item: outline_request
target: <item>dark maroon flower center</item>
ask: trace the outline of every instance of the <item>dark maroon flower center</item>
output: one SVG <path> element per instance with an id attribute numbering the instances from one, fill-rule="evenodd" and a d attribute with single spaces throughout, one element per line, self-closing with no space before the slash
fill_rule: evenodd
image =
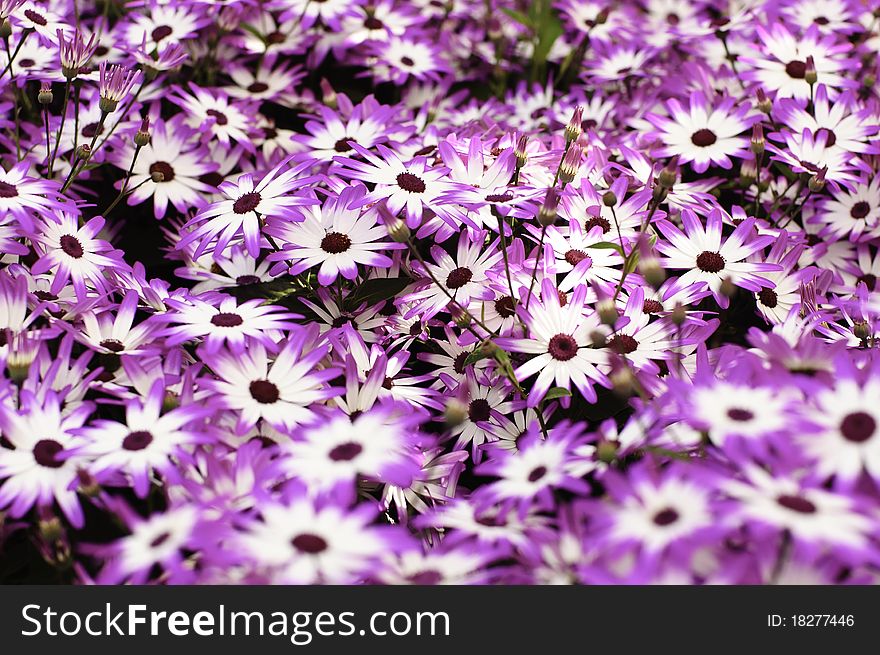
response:
<path id="1" fill-rule="evenodd" d="M 259 81 L 255 81 L 247 87 L 247 90 L 252 93 L 263 93 L 269 89 L 269 85 L 263 82 Z"/>
<path id="2" fill-rule="evenodd" d="M 341 314 L 334 318 L 331 324 L 332 328 L 339 328 L 344 326 L 351 321 L 351 317 L 346 314 Z"/>
<path id="3" fill-rule="evenodd" d="M 455 357 L 454 361 L 453 366 L 454 371 L 459 374 L 463 374 L 465 370 L 465 363 L 468 357 L 471 353 L 467 351 L 462 351 L 459 355 Z"/>
<path id="4" fill-rule="evenodd" d="M 427 570 L 412 575 L 407 578 L 412 584 L 421 585 L 437 585 L 443 578 L 442 574 L 435 570 Z"/>
<path id="5" fill-rule="evenodd" d="M 746 422 L 751 420 L 754 418 L 754 414 L 750 411 L 746 409 L 738 408 L 732 408 L 728 410 L 727 415 L 730 419 L 739 422 Z"/>
<path id="6" fill-rule="evenodd" d="M 349 461 L 353 459 L 363 451 L 363 447 L 359 444 L 354 442 L 348 442 L 336 446 L 330 451 L 329 456 L 332 461 Z"/>
<path id="7" fill-rule="evenodd" d="M 836 145 L 836 135 L 834 131 L 826 128 L 821 128 L 817 130 L 815 137 L 817 137 L 822 134 L 826 135 L 825 136 L 825 143 L 826 147 L 830 147 Z"/>
<path id="8" fill-rule="evenodd" d="M 578 349 L 578 345 L 576 341 L 572 336 L 565 334 L 557 334 L 550 339 L 548 346 L 548 351 L 555 360 L 562 361 L 568 361 L 576 356 Z"/>
<path id="9" fill-rule="evenodd" d="M 693 144 L 699 147 L 707 147 L 713 145 L 717 140 L 715 133 L 708 129 L 703 128 L 693 133 L 691 139 Z"/>
<path id="10" fill-rule="evenodd" d="M 291 544 L 298 550 L 303 553 L 310 554 L 317 554 L 327 549 L 328 545 L 327 541 L 323 538 L 317 535 L 309 533 L 304 533 L 295 537 L 291 540 Z"/>
<path id="11" fill-rule="evenodd" d="M 330 232 L 325 235 L 320 244 L 322 249 L 326 252 L 332 254 L 337 254 L 342 253 L 348 250 L 352 244 L 350 237 L 339 232 Z"/>
<path id="12" fill-rule="evenodd" d="M 495 309 L 502 318 L 508 318 L 514 316 L 516 312 L 516 300 L 511 296 L 507 295 L 496 300 L 494 304 Z"/>
<path id="13" fill-rule="evenodd" d="M 364 26 L 369 30 L 380 30 L 385 27 L 384 23 L 374 16 L 368 16 L 364 22 Z"/>
<path id="14" fill-rule="evenodd" d="M 33 293 L 37 298 L 43 301 L 54 301 L 58 299 L 58 296 L 47 291 L 42 290 L 38 290 Z"/>
<path id="15" fill-rule="evenodd" d="M 149 172 L 152 174 L 157 172 L 162 174 L 163 178 L 162 182 L 169 182 L 173 180 L 175 176 L 174 169 L 169 163 L 162 161 L 157 161 L 150 165 Z"/>
<path id="16" fill-rule="evenodd" d="M 279 400 L 280 394 L 278 387 L 273 383 L 267 380 L 257 380 L 250 383 L 249 388 L 250 393 L 253 399 L 262 404 L 272 404 Z"/>
<path id="17" fill-rule="evenodd" d="M 680 515 L 674 508 L 666 508 L 654 514 L 653 521 L 657 526 L 667 526 L 677 521 Z"/>
<path id="18" fill-rule="evenodd" d="M 853 205 L 850 211 L 851 217 L 855 219 L 864 219 L 869 213 L 871 208 L 868 202 L 863 201 L 859 201 Z"/>
<path id="19" fill-rule="evenodd" d="M 544 466 L 538 466 L 529 473 L 528 477 L 528 481 L 533 483 L 538 481 L 545 476 L 547 472 L 547 468 Z"/>
<path id="20" fill-rule="evenodd" d="M 775 291 L 764 287 L 757 295 L 761 304 L 769 308 L 775 308 L 778 303 L 778 297 Z"/>
<path id="21" fill-rule="evenodd" d="M 206 184 L 214 187 L 218 187 L 222 183 L 224 179 L 223 175 L 217 172 L 210 172 L 200 176 L 199 180 Z"/>
<path id="22" fill-rule="evenodd" d="M 155 538 L 149 544 L 151 548 L 159 548 L 164 544 L 171 538 L 171 534 L 168 532 L 163 532 Z"/>
<path id="23" fill-rule="evenodd" d="M 350 144 L 352 140 L 345 136 L 344 138 L 337 140 L 334 146 L 334 150 L 341 153 L 348 152 L 353 149 Z"/>
<path id="24" fill-rule="evenodd" d="M 465 267 L 459 267 L 450 272 L 447 277 L 446 284 L 449 289 L 457 289 L 462 287 L 471 281 L 473 274 L 469 268 Z"/>
<path id="25" fill-rule="evenodd" d="M 261 200 L 261 195 L 257 192 L 250 192 L 244 194 L 235 201 L 233 205 L 233 211 L 237 214 L 244 214 L 255 210 Z"/>
<path id="26" fill-rule="evenodd" d="M 470 402 L 468 412 L 468 417 L 472 422 L 487 421 L 490 419 L 490 406 L 486 399 L 479 398 Z"/>
<path id="27" fill-rule="evenodd" d="M 570 265 L 575 266 L 585 259 L 589 257 L 584 251 L 575 249 L 571 249 L 565 253 L 564 258 Z"/>
<path id="28" fill-rule="evenodd" d="M 87 123 L 82 129 L 81 132 L 84 137 L 91 138 L 97 135 L 100 136 L 104 131 L 104 126 L 97 122 Z"/>
<path id="29" fill-rule="evenodd" d="M 236 284 L 240 286 L 247 286 L 257 284 L 261 282 L 260 278 L 254 275 L 244 275 L 236 277 Z"/>
<path id="30" fill-rule="evenodd" d="M 778 497 L 777 500 L 778 504 L 792 511 L 805 514 L 815 513 L 817 511 L 817 507 L 810 501 L 802 497 L 798 496 L 784 494 Z"/>
<path id="31" fill-rule="evenodd" d="M 631 336 L 623 334 L 616 334 L 606 344 L 611 351 L 621 355 L 625 355 L 634 352 L 638 347 L 638 341 Z"/>
<path id="32" fill-rule="evenodd" d="M 0 181 L 0 198 L 10 198 L 18 196 L 17 186 L 8 183 Z"/>
<path id="33" fill-rule="evenodd" d="M 278 133 L 276 129 L 272 127 L 264 127 L 262 129 L 265 139 L 269 141 L 276 139 L 278 137 Z"/>
<path id="34" fill-rule="evenodd" d="M 152 31 L 151 36 L 152 40 L 157 43 L 169 36 L 173 33 L 173 29 L 166 25 L 162 25 L 157 27 Z"/>
<path id="35" fill-rule="evenodd" d="M 804 79 L 806 72 L 806 65 L 805 61 L 793 60 L 786 64 L 785 69 L 786 73 L 793 79 Z"/>
<path id="36" fill-rule="evenodd" d="M 414 60 L 407 56 L 405 56 L 401 58 L 401 63 L 408 67 L 410 67 L 414 65 L 415 64 Z"/>
<path id="37" fill-rule="evenodd" d="M 708 273 L 717 273 L 723 269 L 725 265 L 725 259 L 717 252 L 704 251 L 697 257 L 696 262 L 697 267 L 701 270 Z"/>
<path id="38" fill-rule="evenodd" d="M 239 326 L 243 324 L 243 319 L 239 314 L 222 312 L 211 317 L 210 323 L 218 327 L 223 327 L 230 328 Z"/>
<path id="39" fill-rule="evenodd" d="M 643 313 L 648 314 L 656 314 L 663 311 L 663 306 L 659 301 L 652 299 L 646 299 L 643 304 Z"/>
<path id="40" fill-rule="evenodd" d="M 213 109 L 209 109 L 205 111 L 207 115 L 215 118 L 215 122 L 217 125 L 224 126 L 228 124 L 228 120 L 227 116 L 223 113 L 217 110 Z"/>
<path id="41" fill-rule="evenodd" d="M 610 222 L 606 218 L 599 216 L 595 216 L 597 217 L 592 217 L 585 223 L 584 227 L 584 231 L 588 233 L 593 228 L 597 226 L 601 226 L 603 233 L 607 233 L 611 228 Z"/>
<path id="42" fill-rule="evenodd" d="M 21 68 L 29 68 L 33 67 L 36 63 L 33 59 L 28 58 L 24 58 L 18 61 Z"/>
<path id="43" fill-rule="evenodd" d="M 121 352 L 125 350 L 124 344 L 120 341 L 116 339 L 107 339 L 100 342 L 100 346 L 113 353 L 117 353 Z"/>
<path id="44" fill-rule="evenodd" d="M 877 426 L 874 418 L 866 412 L 855 412 L 847 415 L 841 423 L 840 428 L 841 433 L 846 440 L 856 443 L 862 443 L 868 440 L 874 435 Z"/>
<path id="45" fill-rule="evenodd" d="M 44 439 L 37 442 L 33 449 L 33 455 L 36 462 L 41 466 L 49 468 L 60 468 L 64 462 L 57 459 L 57 457 L 63 450 L 63 446 L 57 441 L 50 439 Z"/>
<path id="46" fill-rule="evenodd" d="M 75 237 L 71 235 L 62 235 L 59 240 L 61 249 L 69 256 L 73 258 L 81 258 L 84 254 L 84 250 L 80 241 Z"/>
<path id="47" fill-rule="evenodd" d="M 674 26 L 680 24 L 680 18 L 677 14 L 673 13 L 669 13 L 666 17 L 666 22 L 670 25 Z"/>
<path id="48" fill-rule="evenodd" d="M 819 16 L 813 19 L 815 23 L 823 26 L 829 24 L 829 19 L 823 16 Z"/>
<path id="49" fill-rule="evenodd" d="M 414 174 L 408 172 L 404 172 L 397 175 L 396 181 L 400 188 L 411 193 L 422 193 L 426 190 L 426 186 L 423 180 Z"/>
<path id="50" fill-rule="evenodd" d="M 26 9 L 23 13 L 24 13 L 25 17 L 36 25 L 45 26 L 48 24 L 46 18 L 40 14 L 30 9 Z"/>
<path id="51" fill-rule="evenodd" d="M 513 195 L 509 193 L 503 194 L 490 194 L 484 197 L 486 201 L 492 203 L 505 203 L 513 199 Z"/>
<path id="52" fill-rule="evenodd" d="M 286 35 L 278 31 L 274 31 L 267 35 L 266 38 L 267 42 L 271 44 L 278 44 L 283 43 L 286 39 Z"/>
<path id="53" fill-rule="evenodd" d="M 135 431 L 127 435 L 122 442 L 122 446 L 125 450 L 132 451 L 137 451 L 145 449 L 153 441 L 153 437 L 151 433 L 147 431 Z"/>
<path id="54" fill-rule="evenodd" d="M 386 377 L 382 383 L 382 387 L 387 390 L 391 390 L 393 388 L 394 384 L 393 379 L 389 377 Z"/>
<path id="55" fill-rule="evenodd" d="M 876 288 L 877 277 L 873 274 L 868 273 L 861 276 L 856 280 L 859 282 L 864 282 L 869 290 L 872 291 Z"/>

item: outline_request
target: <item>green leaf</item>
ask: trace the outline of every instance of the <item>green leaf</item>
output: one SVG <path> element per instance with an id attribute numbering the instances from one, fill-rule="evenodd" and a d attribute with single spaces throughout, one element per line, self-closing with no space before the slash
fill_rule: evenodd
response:
<path id="1" fill-rule="evenodd" d="M 530 29 L 534 30 L 532 19 L 527 15 L 521 12 L 507 8 L 501 8 L 502 12 L 515 21 Z"/>
<path id="2" fill-rule="evenodd" d="M 572 393 L 567 389 L 560 387 L 551 387 L 548 391 L 544 398 L 545 401 L 549 401 L 555 399 L 563 397 L 571 397 Z"/>
<path id="3" fill-rule="evenodd" d="M 639 253 L 637 250 L 633 250 L 627 258 L 625 264 L 624 270 L 627 275 L 635 271 L 638 265 L 639 259 Z"/>
<path id="4" fill-rule="evenodd" d="M 392 298 L 402 291 L 412 281 L 408 278 L 404 277 L 398 278 L 373 278 L 365 281 L 359 285 L 355 291 L 346 298 L 346 305 L 353 309 L 359 306 L 365 302 L 369 305 L 373 305 L 381 301 Z"/>
<path id="5" fill-rule="evenodd" d="M 533 56 L 536 61 L 540 64 L 544 63 L 554 43 L 563 33 L 563 27 L 561 21 L 552 13 L 548 11 L 544 16 L 542 23 L 538 26 L 537 33 L 538 39 Z"/>
<path id="6" fill-rule="evenodd" d="M 611 249 L 617 251 L 622 257 L 626 257 L 622 247 L 617 243 L 610 242 L 604 241 L 606 242 L 598 242 L 587 246 L 588 248 L 603 249 Z"/>
<path id="7" fill-rule="evenodd" d="M 296 292 L 299 289 L 294 284 L 292 276 L 285 275 L 270 281 L 254 284 L 239 286 L 234 288 L 228 289 L 228 292 L 239 300 L 249 300 L 258 298 L 275 301 L 286 297 Z"/>
<path id="8" fill-rule="evenodd" d="M 466 358 L 464 362 L 464 366 L 472 365 L 477 362 L 490 356 L 490 354 L 485 352 L 482 348 L 478 348 L 471 352 Z"/>

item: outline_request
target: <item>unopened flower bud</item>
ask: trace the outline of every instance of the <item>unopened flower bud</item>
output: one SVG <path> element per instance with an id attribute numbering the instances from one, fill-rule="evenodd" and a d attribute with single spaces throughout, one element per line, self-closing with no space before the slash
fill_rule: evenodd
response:
<path id="1" fill-rule="evenodd" d="M 602 323 L 609 326 L 614 326 L 620 316 L 614 302 L 611 298 L 606 298 L 599 301 L 596 305 L 597 312 Z"/>
<path id="2" fill-rule="evenodd" d="M 652 287 L 656 289 L 660 287 L 666 278 L 665 271 L 661 265 L 658 258 L 652 256 L 639 258 L 639 270 L 647 283 Z"/>
<path id="3" fill-rule="evenodd" d="M 757 103 L 757 107 L 761 112 L 770 115 L 772 108 L 772 102 L 766 95 L 766 94 L 762 88 L 758 88 L 756 92 Z"/>
<path id="4" fill-rule="evenodd" d="M 756 154 L 762 154 L 765 149 L 765 142 L 763 130 L 761 123 L 757 123 L 753 126 L 750 147 L 751 151 Z"/>
<path id="5" fill-rule="evenodd" d="M 164 182 L 165 178 L 164 174 L 160 170 L 156 170 L 151 172 L 151 180 L 155 183 L 159 183 Z"/>
<path id="6" fill-rule="evenodd" d="M 516 168 L 520 169 L 526 164 L 528 159 L 527 148 L 529 138 L 528 135 L 524 135 L 519 138 L 516 146 L 514 152 L 516 160 Z"/>
<path id="7" fill-rule="evenodd" d="M 609 207 L 614 207 L 617 203 L 617 198 L 613 191 L 608 190 L 604 193 L 602 197 L 602 201 L 604 206 Z"/>
<path id="8" fill-rule="evenodd" d="M 134 137 L 134 142 L 136 146 L 143 147 L 149 144 L 151 136 L 149 130 L 150 124 L 149 117 L 145 117 L 142 121 L 141 125 Z"/>
<path id="9" fill-rule="evenodd" d="M 7 39 L 12 33 L 12 27 L 10 22 L 7 17 L 0 24 L 0 38 Z"/>
<path id="10" fill-rule="evenodd" d="M 456 325 L 461 328 L 466 328 L 470 326 L 472 321 L 470 314 L 463 309 L 458 303 L 451 303 L 447 306 L 447 310 L 451 315 L 453 320 Z"/>
<path id="11" fill-rule="evenodd" d="M 806 58 L 806 66 L 804 76 L 804 80 L 811 86 L 816 84 L 818 77 L 813 56 L 811 55 Z"/>
<path id="12" fill-rule="evenodd" d="M 598 330 L 592 330 L 589 335 L 591 343 L 595 348 L 604 348 L 607 344 L 607 340 L 606 336 L 602 331 Z"/>
<path id="13" fill-rule="evenodd" d="M 867 321 L 863 320 L 859 320 L 854 323 L 853 328 L 853 334 L 859 339 L 863 341 L 867 340 L 871 336 L 871 332 L 870 327 Z"/>
<path id="14" fill-rule="evenodd" d="M 78 491 L 89 498 L 97 497 L 101 492 L 101 488 L 97 481 L 91 473 L 84 469 L 78 469 L 77 476 L 79 484 Z"/>
<path id="15" fill-rule="evenodd" d="M 677 155 L 673 157 L 661 171 L 658 176 L 658 181 L 661 186 L 667 189 L 671 189 L 674 185 L 678 176 L 678 157 Z"/>
<path id="16" fill-rule="evenodd" d="M 631 396 L 635 387 L 635 381 L 633 373 L 628 366 L 621 366 L 610 374 L 609 378 L 612 383 L 613 391 L 620 396 L 625 397 Z"/>
<path id="17" fill-rule="evenodd" d="M 181 400 L 179 395 L 173 391 L 167 390 L 163 397 L 162 410 L 163 412 L 169 412 L 181 406 Z"/>
<path id="18" fill-rule="evenodd" d="M 722 281 L 720 288 L 720 293 L 724 296 L 728 298 L 732 298 L 736 294 L 737 288 L 733 282 L 729 277 L 725 277 Z"/>
<path id="19" fill-rule="evenodd" d="M 80 160 L 87 161 L 91 158 L 91 147 L 87 144 L 80 144 L 75 151 L 75 157 Z"/>
<path id="20" fill-rule="evenodd" d="M 612 463 L 616 459 L 618 448 L 618 444 L 613 441 L 601 440 L 597 446 L 596 454 L 598 459 L 602 462 L 608 464 Z"/>
<path id="21" fill-rule="evenodd" d="M 447 400 L 444 410 L 444 421 L 448 427 L 454 427 L 463 423 L 468 417 L 468 405 L 459 399 L 454 397 Z"/>
<path id="22" fill-rule="evenodd" d="M 594 21 L 595 25 L 601 25 L 606 23 L 610 13 L 610 8 L 606 7 L 601 10 L 597 15 Z"/>
<path id="23" fill-rule="evenodd" d="M 827 167 L 823 167 L 820 171 L 811 177 L 808 183 L 809 190 L 814 193 L 820 193 L 824 188 L 826 183 L 825 176 L 826 178 Z"/>
<path id="24" fill-rule="evenodd" d="M 740 182 L 743 187 L 747 187 L 757 180 L 758 172 L 757 166 L 755 161 L 750 159 L 744 159 L 741 165 L 740 172 Z"/>
<path id="25" fill-rule="evenodd" d="M 580 166 L 580 161 L 582 152 L 581 147 L 573 142 L 569 147 L 564 156 L 560 165 L 558 175 L 558 180 L 564 185 L 571 183 L 574 179 Z"/>
<path id="26" fill-rule="evenodd" d="M 407 243 L 411 236 L 411 232 L 405 221 L 398 218 L 386 226 L 387 231 L 392 240 L 398 243 Z"/>
<path id="27" fill-rule="evenodd" d="M 540 225 L 544 227 L 551 226 L 556 222 L 559 199 L 559 195 L 555 188 L 549 188 L 538 214 L 538 221 Z"/>
<path id="28" fill-rule="evenodd" d="M 53 101 L 53 94 L 51 84 L 50 82 L 45 81 L 41 83 L 41 87 L 38 93 L 38 100 L 39 104 L 44 105 L 50 105 Z"/>
<path id="29" fill-rule="evenodd" d="M 578 106 L 574 111 L 572 116 L 565 128 L 564 133 L 567 144 L 577 140 L 582 132 L 582 121 L 583 107 Z"/>
<path id="30" fill-rule="evenodd" d="M 320 86 L 322 93 L 322 103 L 332 109 L 337 109 L 337 93 L 326 78 L 322 78 L 320 82 Z"/>
<path id="31" fill-rule="evenodd" d="M 38 525 L 41 537 L 47 542 L 53 542 L 57 541 L 63 537 L 64 533 L 63 525 L 58 517 L 52 516 L 50 517 L 39 519 Z"/>
<path id="32" fill-rule="evenodd" d="M 687 318 L 686 307 L 677 302 L 670 315 L 670 319 L 673 324 L 679 327 L 684 324 Z"/>

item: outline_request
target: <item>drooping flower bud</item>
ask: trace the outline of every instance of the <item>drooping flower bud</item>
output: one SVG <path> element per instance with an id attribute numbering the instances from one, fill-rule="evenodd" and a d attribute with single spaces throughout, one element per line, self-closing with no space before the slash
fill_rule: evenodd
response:
<path id="1" fill-rule="evenodd" d="M 337 93 L 326 78 L 322 78 L 320 82 L 320 86 L 322 93 L 322 103 L 332 109 L 337 109 Z"/>
<path id="2" fill-rule="evenodd" d="M 538 220 L 539 224 L 545 227 L 555 224 L 557 216 L 557 211 L 559 200 L 559 195 L 555 188 L 548 188 L 544 201 L 541 206 L 538 215 Z"/>
<path id="3" fill-rule="evenodd" d="M 811 86 L 817 83 L 818 76 L 813 56 L 811 55 L 806 58 L 806 66 L 804 76 L 804 80 Z"/>
<path id="4" fill-rule="evenodd" d="M 766 95 L 763 89 L 759 87 L 756 92 L 757 103 L 757 107 L 761 112 L 770 115 L 772 108 L 772 102 Z"/>
<path id="5" fill-rule="evenodd" d="M 613 191 L 609 190 L 604 193 L 602 197 L 603 205 L 607 207 L 614 207 L 617 203 L 617 198 Z"/>
<path id="6" fill-rule="evenodd" d="M 405 243 L 410 239 L 411 231 L 404 220 L 397 218 L 386 226 L 388 233 L 392 240 L 398 243 Z"/>
<path id="7" fill-rule="evenodd" d="M 141 125 L 134 137 L 134 142 L 136 146 L 143 147 L 149 144 L 151 136 L 149 128 L 150 126 L 150 121 L 148 116 L 143 118 Z"/>
<path id="8" fill-rule="evenodd" d="M 826 182 L 827 165 L 826 167 L 824 167 L 817 173 L 810 178 L 808 185 L 809 190 L 814 193 L 819 193 L 824 189 Z"/>

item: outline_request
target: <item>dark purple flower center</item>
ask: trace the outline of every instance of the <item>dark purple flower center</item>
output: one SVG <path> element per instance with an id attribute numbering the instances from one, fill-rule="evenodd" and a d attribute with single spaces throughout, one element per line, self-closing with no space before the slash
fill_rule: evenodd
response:
<path id="1" fill-rule="evenodd" d="M 339 232 L 330 232 L 325 235 L 320 244 L 322 249 L 326 252 L 332 254 L 337 254 L 342 253 L 348 250 L 352 244 L 350 237 Z"/>
<path id="2" fill-rule="evenodd" d="M 58 296 L 47 291 L 42 290 L 38 290 L 33 293 L 37 298 L 43 301 L 54 301 L 58 299 Z"/>
<path id="3" fill-rule="evenodd" d="M 92 122 L 84 126 L 81 131 L 82 135 L 87 138 L 91 138 L 96 135 L 100 136 L 104 131 L 104 126 L 97 122 Z"/>
<path id="4" fill-rule="evenodd" d="M 342 153 L 352 151 L 353 149 L 351 145 L 352 140 L 345 136 L 344 138 L 337 140 L 334 146 L 334 151 Z"/>
<path id="5" fill-rule="evenodd" d="M 63 446 L 57 441 L 50 439 L 44 439 L 37 442 L 33 449 L 33 455 L 36 462 L 41 466 L 49 468 L 60 468 L 65 462 L 57 460 L 57 456 L 63 451 Z"/>
<path id="6" fill-rule="evenodd" d="M 601 226 L 603 233 L 607 233 L 611 228 L 610 222 L 605 218 L 600 216 L 596 216 L 591 218 L 584 224 L 584 231 L 588 233 L 593 228 L 597 226 Z"/>
<path id="7" fill-rule="evenodd" d="M 732 408 L 728 410 L 727 415 L 730 419 L 739 422 L 746 422 L 751 420 L 754 418 L 754 414 L 750 411 L 746 409 L 738 408 Z"/>
<path id="8" fill-rule="evenodd" d="M 638 341 L 633 338 L 632 336 L 624 334 L 616 334 L 607 342 L 606 346 L 613 352 L 623 355 L 631 353 L 638 348 Z"/>
<path id="9" fill-rule="evenodd" d="M 166 25 L 162 25 L 157 27 L 152 31 L 151 36 L 152 40 L 157 43 L 169 36 L 173 33 L 173 29 Z"/>
<path id="10" fill-rule="evenodd" d="M 84 254 L 84 250 L 80 241 L 75 237 L 71 235 L 62 235 L 59 240 L 61 249 L 69 256 L 73 258 L 81 258 Z"/>
<path id="11" fill-rule="evenodd" d="M 663 306 L 659 301 L 652 299 L 646 299 L 643 304 L 643 313 L 648 314 L 656 314 L 663 311 Z"/>
<path id="12" fill-rule="evenodd" d="M 37 25 L 46 26 L 48 23 L 46 18 L 40 14 L 30 9 L 26 9 L 23 13 L 27 19 Z"/>
<path id="13" fill-rule="evenodd" d="M 158 172 L 162 174 L 163 178 L 162 182 L 169 182 L 173 180 L 175 176 L 174 169 L 169 163 L 162 161 L 157 161 L 150 165 L 149 170 L 151 174 Z"/>
<path id="14" fill-rule="evenodd" d="M 261 200 L 261 195 L 257 192 L 250 192 L 244 194 L 235 201 L 233 205 L 233 211 L 237 214 L 244 214 L 255 210 Z"/>
<path id="15" fill-rule="evenodd" d="M 255 81 L 247 87 L 247 90 L 252 93 L 263 93 L 269 89 L 269 85 L 264 82 L 259 81 Z"/>
<path id="16" fill-rule="evenodd" d="M 701 270 L 708 273 L 717 273 L 723 269 L 725 265 L 725 259 L 717 252 L 704 251 L 697 257 L 696 262 L 697 267 Z"/>
<path id="17" fill-rule="evenodd" d="M 249 388 L 250 393 L 253 399 L 262 404 L 272 404 L 279 400 L 280 394 L 278 387 L 273 383 L 267 380 L 256 380 L 250 383 Z"/>
<path id="18" fill-rule="evenodd" d="M 0 181 L 0 198 L 10 198 L 18 196 L 17 186 L 8 183 Z"/>
<path id="19" fill-rule="evenodd" d="M 408 581 L 417 585 L 437 585 L 443 578 L 442 574 L 435 570 L 427 570 L 412 575 L 408 577 Z"/>
<path id="20" fill-rule="evenodd" d="M 472 422 L 487 421 L 490 419 L 490 406 L 486 399 L 479 398 L 470 402 L 468 412 L 468 417 Z"/>
<path id="21" fill-rule="evenodd" d="M 151 548 L 158 548 L 167 542 L 171 538 L 171 534 L 168 532 L 163 532 L 154 539 L 149 544 Z"/>
<path id="22" fill-rule="evenodd" d="M 769 308 L 775 308 L 778 303 L 778 297 L 775 291 L 764 287 L 757 295 L 761 304 Z"/>
<path id="23" fill-rule="evenodd" d="M 310 554 L 317 554 L 327 549 L 328 545 L 327 541 L 323 538 L 317 535 L 309 533 L 304 533 L 295 537 L 291 540 L 291 544 L 298 550 L 303 553 Z"/>
<path id="24" fill-rule="evenodd" d="M 415 64 L 414 60 L 407 56 L 405 56 L 401 58 L 401 63 L 408 67 L 410 67 L 414 65 Z"/>
<path id="25" fill-rule="evenodd" d="M 353 459 L 363 451 L 363 447 L 359 444 L 354 442 L 348 442 L 336 446 L 330 451 L 329 456 L 332 461 L 349 461 Z"/>
<path id="26" fill-rule="evenodd" d="M 815 23 L 823 26 L 829 24 L 829 19 L 823 16 L 819 16 L 813 19 Z"/>
<path id="27" fill-rule="evenodd" d="M 364 26 L 369 30 L 379 30 L 384 28 L 383 22 L 373 16 L 368 16 L 364 22 Z"/>
<path id="28" fill-rule="evenodd" d="M 516 312 L 516 300 L 511 296 L 507 295 L 496 300 L 494 304 L 495 309 L 502 318 L 508 318 L 514 316 Z"/>
<path id="29" fill-rule="evenodd" d="M 459 374 L 463 374 L 465 370 L 465 362 L 467 358 L 471 353 L 467 351 L 463 351 L 454 359 L 453 368 L 455 372 Z"/>
<path id="30" fill-rule="evenodd" d="M 244 321 L 240 314 L 221 312 L 213 316 L 212 315 L 210 322 L 217 327 L 224 327 L 228 328 L 235 327 L 242 325 Z"/>
<path id="31" fill-rule="evenodd" d="M 691 139 L 693 144 L 699 147 L 707 147 L 713 145 L 717 140 L 715 133 L 708 129 L 703 128 L 693 133 Z"/>
<path id="32" fill-rule="evenodd" d="M 876 288 L 877 277 L 873 274 L 869 273 L 861 276 L 856 280 L 859 282 L 864 282 L 868 290 L 872 291 Z"/>
<path id="33" fill-rule="evenodd" d="M 830 147 L 836 145 L 836 135 L 834 131 L 826 128 L 820 128 L 816 133 L 817 139 L 819 135 L 824 134 L 825 136 L 825 143 L 826 147 Z"/>
<path id="34" fill-rule="evenodd" d="M 784 494 L 779 496 L 777 499 L 778 504 L 792 511 L 805 514 L 815 513 L 817 511 L 817 507 L 810 501 L 802 497 L 798 496 Z"/>
<path id="35" fill-rule="evenodd" d="M 281 32 L 277 31 L 273 31 L 266 36 L 267 42 L 271 44 L 278 44 L 282 43 L 286 40 L 286 36 Z"/>
<path id="36" fill-rule="evenodd" d="M 120 341 L 116 339 L 106 339 L 100 342 L 100 346 L 113 353 L 117 353 L 121 352 L 125 350 L 124 344 Z"/>
<path id="37" fill-rule="evenodd" d="M 859 201 L 853 205 L 850 211 L 851 217 L 855 219 L 864 219 L 869 213 L 871 208 L 868 202 L 863 201 Z"/>
<path id="38" fill-rule="evenodd" d="M 213 109 L 206 110 L 206 114 L 215 118 L 215 122 L 217 125 L 224 126 L 228 124 L 228 120 L 227 116 L 223 113 L 217 110 Z"/>
<path id="39" fill-rule="evenodd" d="M 414 174 L 408 172 L 404 172 L 397 175 L 396 181 L 400 188 L 411 193 L 422 193 L 426 190 L 426 186 L 423 180 Z"/>
<path id="40" fill-rule="evenodd" d="M 382 387 L 387 390 L 391 390 L 393 388 L 394 384 L 393 379 L 389 377 L 386 377 L 382 383 Z"/>
<path id="41" fill-rule="evenodd" d="M 484 197 L 486 201 L 492 203 L 505 203 L 513 199 L 513 195 L 509 193 L 503 194 L 490 194 Z"/>
<path id="42" fill-rule="evenodd" d="M 564 258 L 570 265 L 575 266 L 585 259 L 589 257 L 584 251 L 575 249 L 571 249 L 565 253 Z"/>
<path id="43" fill-rule="evenodd" d="M 877 427 L 875 419 L 869 414 L 865 412 L 855 412 L 847 415 L 840 424 L 840 431 L 846 440 L 856 443 L 862 443 L 870 439 L 874 434 Z"/>
<path id="44" fill-rule="evenodd" d="M 210 172 L 200 176 L 199 180 L 206 184 L 214 187 L 218 187 L 224 180 L 224 176 L 218 172 Z"/>
<path id="45" fill-rule="evenodd" d="M 578 349 L 578 345 L 575 339 L 571 336 L 567 334 L 557 334 L 550 339 L 548 346 L 548 351 L 555 360 L 562 361 L 568 361 L 576 356 Z"/>
<path id="46" fill-rule="evenodd" d="M 447 277 L 446 284 L 449 289 L 457 289 L 462 287 L 471 281 L 473 274 L 469 268 L 465 267 L 459 267 L 450 272 Z"/>
<path id="47" fill-rule="evenodd" d="M 667 526 L 677 521 L 680 515 L 674 508 L 666 508 L 654 514 L 653 521 L 657 526 Z"/>
<path id="48" fill-rule="evenodd" d="M 151 433 L 147 431 L 135 431 L 127 435 L 122 442 L 122 446 L 125 450 L 132 451 L 137 451 L 145 449 L 153 441 L 153 437 Z"/>
<path id="49" fill-rule="evenodd" d="M 785 69 L 786 73 L 793 79 L 804 79 L 806 72 L 806 65 L 805 61 L 793 60 L 786 64 Z"/>
<path id="50" fill-rule="evenodd" d="M 332 328 L 339 328 L 344 326 L 351 321 L 351 317 L 346 314 L 341 314 L 334 318 L 331 324 Z"/>
<path id="51" fill-rule="evenodd" d="M 240 286 L 247 286 L 257 284 L 261 282 L 260 278 L 254 275 L 244 275 L 236 277 L 236 284 Z"/>
<path id="52" fill-rule="evenodd" d="M 538 481 L 545 476 L 547 472 L 547 468 L 544 466 L 538 466 L 531 471 L 528 476 L 528 481 L 533 483 Z"/>
<path id="53" fill-rule="evenodd" d="M 677 14 L 673 13 L 669 13 L 666 17 L 666 22 L 670 25 L 674 26 L 680 24 L 680 18 Z"/>

